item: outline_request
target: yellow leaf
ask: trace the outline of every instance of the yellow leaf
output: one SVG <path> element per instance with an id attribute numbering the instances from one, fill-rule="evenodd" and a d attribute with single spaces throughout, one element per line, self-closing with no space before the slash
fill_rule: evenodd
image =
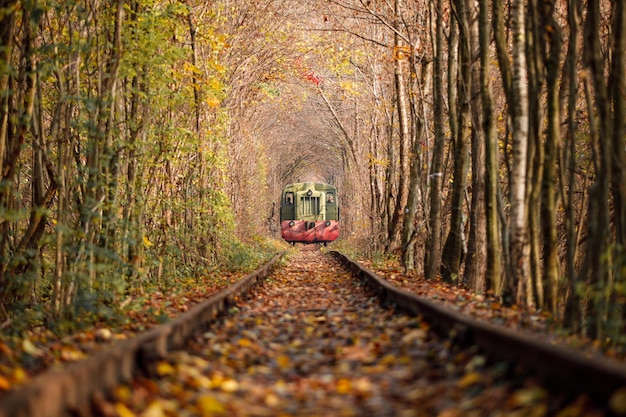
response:
<path id="1" fill-rule="evenodd" d="M 22 342 L 22 348 L 24 352 L 31 356 L 39 356 L 42 354 L 41 350 L 36 347 L 29 339 L 24 339 Z"/>
<path id="2" fill-rule="evenodd" d="M 276 360 L 279 367 L 284 370 L 290 367 L 290 358 L 286 355 L 282 354 L 284 355 L 279 355 Z"/>
<path id="3" fill-rule="evenodd" d="M 157 374 L 160 376 L 171 375 L 175 373 L 175 369 L 169 363 L 165 362 L 160 362 L 157 366 Z"/>
<path id="4" fill-rule="evenodd" d="M 27 379 L 27 375 L 25 371 L 21 368 L 15 368 L 13 372 L 13 381 L 18 384 L 22 383 Z"/>
<path id="5" fill-rule="evenodd" d="M 153 244 L 144 234 L 142 241 L 143 240 L 144 247 L 148 248 L 154 245 Z"/>
<path id="6" fill-rule="evenodd" d="M 458 382 L 458 386 L 461 388 L 466 388 L 472 385 L 477 384 L 481 382 L 482 378 L 480 374 L 475 372 L 471 372 L 464 375 L 464 377 Z"/>
<path id="7" fill-rule="evenodd" d="M 115 398 L 120 401 L 127 402 L 131 397 L 132 393 L 129 387 L 125 385 L 121 385 L 115 388 Z"/>
<path id="8" fill-rule="evenodd" d="M 239 388 L 239 385 L 237 381 L 232 379 L 226 379 L 221 383 L 220 388 L 224 391 L 230 393 L 236 392 Z"/>
<path id="9" fill-rule="evenodd" d="M 130 410 L 122 403 L 116 403 L 115 405 L 115 409 L 119 417 L 134 417 L 137 415 L 134 413 Z"/>
<path id="10" fill-rule="evenodd" d="M 164 411 L 160 402 L 158 401 L 153 401 L 147 408 L 144 412 L 139 415 L 142 417 L 166 417 L 166 415 Z"/>
<path id="11" fill-rule="evenodd" d="M 225 413 L 225 409 L 221 402 L 217 399 L 211 395 L 204 395 L 199 398 L 197 405 L 199 410 L 202 417 L 212 417 L 216 415 Z"/>
<path id="12" fill-rule="evenodd" d="M 208 107 L 214 108 L 218 107 L 221 103 L 221 102 L 222 101 L 217 98 L 214 97 L 212 98 L 207 99 L 207 104 L 210 106 Z"/>

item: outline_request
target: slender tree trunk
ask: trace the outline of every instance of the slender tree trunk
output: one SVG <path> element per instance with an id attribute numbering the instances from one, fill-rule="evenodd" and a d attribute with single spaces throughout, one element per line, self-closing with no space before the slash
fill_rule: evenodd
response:
<path id="1" fill-rule="evenodd" d="M 557 314 L 558 304 L 558 295 L 559 271 L 558 258 L 556 190 L 555 185 L 557 178 L 557 171 L 556 166 L 559 143 L 561 118 L 560 113 L 558 73 L 559 75 L 561 48 L 561 30 L 554 18 L 554 3 L 544 2 L 540 9 L 545 13 L 543 21 L 547 23 L 543 27 L 552 28 L 544 34 L 547 38 L 549 50 L 546 59 L 547 76 L 546 80 L 547 94 L 547 133 L 544 145 L 544 166 L 542 182 L 542 210 L 543 264 L 544 308 L 553 314 Z"/>
<path id="2" fill-rule="evenodd" d="M 5 154 L 1 164 L 0 179 L 0 211 L 11 213 L 16 189 L 16 179 L 19 163 L 25 147 L 27 132 L 31 129 L 37 86 L 37 67 L 34 50 L 36 33 L 39 22 L 39 15 L 33 12 L 32 7 L 24 6 L 21 11 L 22 15 L 21 22 L 20 54 L 17 63 L 13 63 L 17 70 L 17 75 L 0 74 L 3 89 L 2 106 L 0 113 L 0 141 L 0 155 Z M 26 242 L 16 236 L 10 241 L 11 216 L 3 216 L 0 220 L 0 303 L 5 302 L 23 301 L 25 294 L 24 280 L 13 279 L 24 272 L 24 268 L 30 267 L 22 252 L 26 248 L 19 241 Z M 2 30 L 2 36 L 10 36 L 15 28 L 15 18 L 8 16 L 3 23 L 7 23 L 10 27 Z M 11 52 L 11 40 L 3 38 L 2 41 Z M 35 234 L 37 228 L 31 216 L 31 226 L 35 226 L 28 232 Z M 12 8 L 14 4 L 6 4 Z M 10 57 L 6 62 L 11 62 Z"/>
<path id="3" fill-rule="evenodd" d="M 602 55 L 602 49 L 599 38 L 600 30 L 600 2 L 596 0 L 589 0 L 585 25 L 585 59 L 594 89 L 595 99 L 595 108 L 590 108 L 589 113 L 597 111 L 598 117 L 598 126 L 590 125 L 591 129 L 597 129 L 598 133 L 597 138 L 599 143 L 598 168 L 596 181 L 590 192 L 588 232 L 589 238 L 589 245 L 587 265 L 581 272 L 588 277 L 592 292 L 595 296 L 591 297 L 588 308 L 589 320 L 588 335 L 593 338 L 602 339 L 605 331 L 608 305 L 608 287 L 611 281 L 611 268 L 612 262 L 609 247 L 610 225 L 609 202 L 609 192 L 611 181 L 611 142 L 612 138 L 610 118 L 610 110 L 607 87 L 605 80 L 606 69 Z"/>
<path id="4" fill-rule="evenodd" d="M 486 162 L 483 113 L 481 107 L 481 71 L 478 62 L 472 62 L 471 97 L 472 130 L 471 137 L 471 164 L 472 168 L 471 177 L 472 183 L 471 204 L 469 220 L 468 252 L 465 267 L 465 280 L 469 288 L 478 293 L 482 293 L 485 287 L 486 261 L 486 210 L 485 193 L 486 181 L 485 177 L 486 171 Z M 466 4 L 470 33 L 471 57 L 480 55 L 478 8 L 478 4 L 468 0 Z"/>
<path id="5" fill-rule="evenodd" d="M 426 257 L 426 279 L 434 279 L 438 273 L 441 266 L 442 232 L 442 199 L 441 195 L 443 184 L 443 160 L 445 148 L 444 111 L 443 67 L 442 62 L 444 56 L 443 43 L 443 19 L 442 12 L 443 0 L 436 0 L 434 13 L 430 13 L 434 18 L 435 30 L 434 49 L 434 79 L 433 83 L 434 89 L 433 95 L 434 105 L 434 147 L 432 156 L 431 169 L 429 177 L 430 187 L 429 199 L 430 203 L 429 220 L 429 238 L 427 242 Z"/>
<path id="6" fill-rule="evenodd" d="M 511 271 L 507 274 L 510 280 L 509 289 L 514 295 L 514 300 L 520 305 L 531 305 L 532 293 L 528 285 L 530 276 L 529 263 L 530 250 L 528 236 L 526 193 L 527 161 L 529 133 L 528 104 L 527 65 L 525 51 L 526 41 L 524 0 L 511 0 L 511 15 L 513 44 L 512 79 L 511 77 L 512 97 L 510 108 L 512 123 L 512 168 L 509 200 L 510 200 Z"/>
<path id="7" fill-rule="evenodd" d="M 545 76 L 545 67 L 542 59 L 541 46 L 539 31 L 540 23 L 537 8 L 537 0 L 527 0 L 528 19 L 526 19 L 526 53 L 528 65 L 527 79 L 528 89 L 528 154 L 527 158 L 529 165 L 527 172 L 526 187 L 528 218 L 528 231 L 530 254 L 530 274 L 527 279 L 526 286 L 528 290 L 528 304 L 541 308 L 543 301 L 543 287 L 540 281 L 541 273 L 541 179 L 543 175 L 543 169 L 544 149 L 542 143 L 541 125 L 544 117 L 544 106 L 541 99 Z"/>
<path id="8" fill-rule="evenodd" d="M 464 227 L 465 223 L 464 214 L 464 202 L 467 180 L 470 134 L 470 110 L 471 62 L 467 16 L 466 14 L 464 0 L 453 0 L 451 5 L 455 13 L 459 29 L 459 43 L 460 55 L 459 76 L 457 85 L 458 93 L 458 129 L 454 149 L 454 173 L 452 191 L 450 229 L 443 249 L 441 273 L 444 280 L 448 282 L 456 281 L 459 277 L 460 268 L 464 249 Z"/>
<path id="9" fill-rule="evenodd" d="M 395 19 L 394 48 L 396 56 L 394 60 L 394 77 L 399 128 L 399 138 L 400 144 L 399 151 L 400 162 L 398 176 L 398 195 L 394 206 L 391 224 L 391 232 L 389 238 L 391 250 L 398 245 L 403 221 L 405 217 L 404 211 L 407 203 L 410 173 L 410 153 L 411 149 L 410 142 L 408 107 L 404 71 L 404 64 L 406 60 L 403 41 L 399 34 L 400 26 L 400 20 L 401 0 L 394 0 L 394 7 Z M 403 253 L 406 248 L 402 248 Z"/>
<path id="10" fill-rule="evenodd" d="M 494 118 L 493 96 L 491 82 L 491 72 L 489 40 L 489 13 L 490 9 L 488 0 L 479 0 L 479 33 L 481 69 L 480 73 L 482 110 L 483 114 L 483 126 L 485 145 L 485 195 L 487 252 L 486 279 L 486 290 L 491 289 L 499 296 L 497 292 L 501 287 L 500 283 L 502 274 L 501 255 L 500 226 L 498 214 L 498 189 L 497 185 L 499 180 L 498 149 L 497 133 Z"/>
<path id="11" fill-rule="evenodd" d="M 580 29 L 581 4 L 579 0 L 568 0 L 568 16 L 569 36 L 567 61 L 569 85 L 568 107 L 567 142 L 566 156 L 563 163 L 568 172 L 568 192 L 565 201 L 567 244 L 566 252 L 567 262 L 566 275 L 569 285 L 565 306 L 563 321 L 566 327 L 577 332 L 582 328 L 581 298 L 579 293 L 576 267 L 577 249 L 576 217 L 574 200 L 576 185 L 576 134 L 578 127 L 576 120 L 577 110 L 578 84 L 579 80 L 577 66 L 579 57 L 578 48 L 578 36 Z M 577 230 L 581 230 L 583 226 L 579 226 Z"/>
<path id="12" fill-rule="evenodd" d="M 0 3 L 0 10 L 4 10 L 0 20 L 0 62 L 6 63 L 10 63 L 13 46 L 16 20 L 16 0 L 2 0 Z M 7 66 L 0 75 L 0 176 L 1 179 L 4 175 L 4 162 L 6 154 L 9 135 L 9 100 L 11 96 L 10 85 L 10 74 Z"/>

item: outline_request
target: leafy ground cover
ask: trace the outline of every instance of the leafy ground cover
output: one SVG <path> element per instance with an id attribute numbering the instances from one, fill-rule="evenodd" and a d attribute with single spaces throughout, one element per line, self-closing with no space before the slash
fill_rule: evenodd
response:
<path id="1" fill-rule="evenodd" d="M 303 251 L 274 273 L 255 298 L 238 306 L 201 336 L 192 341 L 188 349 L 173 353 L 155 367 L 158 378 L 139 378 L 131 384 L 118 387 L 112 401 L 99 403 L 102 415 L 127 417 L 196 416 L 430 416 L 450 417 L 461 416 L 602 416 L 603 412 L 592 407 L 584 396 L 572 399 L 551 396 L 539 385 L 501 363 L 490 363 L 474 350 L 460 350 L 447 339 L 436 336 L 425 322 L 385 310 L 332 258 L 319 252 Z"/>
<path id="2" fill-rule="evenodd" d="M 20 334 L 0 334 L 0 394 L 27 382 L 38 374 L 46 370 L 80 360 L 99 349 L 117 340 L 129 338 L 173 318 L 232 284 L 242 277 L 242 273 L 230 273 L 220 272 L 212 276 L 208 276 L 184 282 L 177 288 L 171 288 L 167 291 L 154 291 L 129 297 L 127 304 L 115 318 L 107 322 L 100 321 L 93 324 L 87 324 L 78 332 L 64 332 L 57 329 L 40 325 Z"/>
<path id="3" fill-rule="evenodd" d="M 566 346 L 590 356 L 601 356 L 626 364 L 626 353 L 616 348 L 609 343 L 604 343 L 565 331 L 560 327 L 557 320 L 549 314 L 544 312 L 520 308 L 516 306 L 507 307 L 503 305 L 494 297 L 490 294 L 478 295 L 462 286 L 449 285 L 439 279 L 430 281 L 418 276 L 405 274 L 398 261 L 391 259 L 381 262 L 360 259 L 359 262 L 392 284 L 416 295 L 444 304 L 449 308 L 474 318 L 519 331 L 536 335 L 552 343 Z"/>
<path id="4" fill-rule="evenodd" d="M 435 338 L 429 331 L 428 325 L 417 320 L 392 316 L 367 298 L 340 266 L 320 252 L 304 251 L 295 254 L 287 266 L 281 267 L 261 289 L 259 300 L 241 306 L 219 326 L 193 342 L 190 352 L 177 352 L 157 367 L 160 378 L 139 380 L 116 391 L 115 401 L 100 403 L 102 414 L 107 416 L 240 415 L 424 415 L 454 416 L 461 415 L 604 415 L 601 411 L 593 410 L 584 396 L 565 403 L 563 398 L 552 398 L 533 381 L 522 378 L 512 382 L 503 379 L 511 370 L 502 365 L 486 366 L 485 359 L 475 353 L 457 351 L 448 341 Z M 116 325 L 102 323 L 71 335 L 61 336 L 41 327 L 19 337 L 0 336 L 0 394 L 28 381 L 43 370 L 79 360 L 101 347 L 120 339 L 131 337 L 185 311 L 242 277 L 241 273 L 206 278 L 189 283 L 176 291 L 151 293 L 134 303 L 125 320 Z M 545 315 L 503 307 L 490 297 L 477 297 L 463 289 L 404 275 L 399 267 L 390 262 L 382 266 L 361 261 L 394 284 L 424 297 L 443 302 L 465 314 L 522 330 L 550 335 L 556 342 L 577 346 L 591 353 L 599 352 L 597 343 L 554 335 L 551 320 Z"/>

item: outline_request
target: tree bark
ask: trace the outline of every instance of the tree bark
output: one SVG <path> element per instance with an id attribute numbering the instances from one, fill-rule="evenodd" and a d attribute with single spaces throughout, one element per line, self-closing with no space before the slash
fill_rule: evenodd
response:
<path id="1" fill-rule="evenodd" d="M 470 108 L 471 62 L 467 16 L 465 8 L 464 0 L 453 0 L 451 5 L 454 11 L 459 30 L 459 76 L 456 88 L 458 92 L 458 120 L 457 124 L 458 130 L 454 145 L 454 167 L 451 206 L 450 229 L 443 249 L 441 275 L 446 282 L 454 282 L 458 280 L 465 242 L 464 227 L 466 221 L 464 211 L 464 203 L 467 181 L 470 134 Z"/>
<path id="2" fill-rule="evenodd" d="M 528 238 L 526 194 L 527 159 L 529 134 L 528 127 L 528 102 L 527 65 L 525 52 L 526 42 L 524 0 L 511 0 L 511 14 L 513 45 L 512 58 L 511 97 L 510 108 L 512 123 L 512 167 L 509 199 L 511 208 L 510 212 L 511 270 L 507 275 L 510 281 L 508 287 L 514 301 L 521 305 L 532 305 L 532 293 L 529 287 L 529 254 L 530 250 Z"/>
<path id="3" fill-rule="evenodd" d="M 405 209 L 407 204 L 410 173 L 410 153 L 411 149 L 410 142 L 408 107 L 404 71 L 404 64 L 406 60 L 403 41 L 399 34 L 400 26 L 400 20 L 401 0 L 394 0 L 394 7 L 395 30 L 394 35 L 394 51 L 396 56 L 394 58 L 394 78 L 396 97 L 396 104 L 398 113 L 399 135 L 399 160 L 400 158 L 398 177 L 398 194 L 396 199 L 390 224 L 389 249 L 392 250 L 400 243 L 400 234 L 405 216 Z M 403 252 L 406 248 L 401 248 Z"/>
<path id="4" fill-rule="evenodd" d="M 568 191 L 565 201 L 565 224 L 567 237 L 566 260 L 567 267 L 565 275 L 568 281 L 568 290 L 566 296 L 563 322 L 566 327 L 576 332 L 582 329 L 581 297 L 579 293 L 576 267 L 577 249 L 577 238 L 575 206 L 574 201 L 577 175 L 576 170 L 576 134 L 578 127 L 576 119 L 577 113 L 578 84 L 579 80 L 577 66 L 579 57 L 578 44 L 578 35 L 580 31 L 580 11 L 581 5 L 580 0 L 568 0 L 568 17 L 569 35 L 567 59 L 568 77 L 569 81 L 568 92 L 568 103 L 567 146 L 562 169 L 567 168 Z M 578 226 L 578 230 L 582 230 L 582 226 Z"/>
<path id="5" fill-rule="evenodd" d="M 499 182 L 498 145 L 496 127 L 493 114 L 494 110 L 491 80 L 491 72 L 489 40 L 489 13 L 490 9 L 488 0 L 479 0 L 479 35 L 481 68 L 480 72 L 481 88 L 481 98 L 483 117 L 483 126 L 485 145 L 485 202 L 486 218 L 487 262 L 485 276 L 486 281 L 485 290 L 491 290 L 498 296 L 501 288 L 500 284 L 502 277 L 501 252 L 502 248 L 499 231 L 500 227 L 498 212 L 498 186 Z"/>
<path id="6" fill-rule="evenodd" d="M 556 192 L 555 185 L 557 178 L 557 154 L 559 146 L 560 128 L 561 121 L 560 112 L 558 75 L 560 67 L 561 45 L 561 30 L 554 18 L 554 2 L 544 2 L 543 6 L 539 9 L 545 13 L 542 20 L 546 23 L 542 27 L 549 30 L 542 34 L 547 37 L 549 50 L 545 58 L 547 76 L 546 80 L 547 94 L 547 132 L 544 144 L 544 165 L 542 183 L 542 211 L 541 215 L 542 225 L 543 251 L 543 280 L 544 309 L 556 315 L 558 306 L 559 263 L 558 265 L 557 215 Z"/>
<path id="7" fill-rule="evenodd" d="M 429 177 L 430 187 L 429 200 L 430 204 L 429 219 L 429 238 L 427 242 L 425 261 L 426 269 L 425 273 L 426 279 L 434 279 L 437 275 L 441 266 L 442 238 L 442 192 L 444 176 L 443 168 L 443 161 L 445 148 L 444 113 L 443 62 L 444 55 L 443 42 L 443 17 L 442 12 L 443 0 L 436 0 L 434 13 L 430 13 L 434 18 L 435 31 L 434 48 L 433 96 L 434 104 L 433 116 L 434 122 L 434 146 Z"/>
<path id="8" fill-rule="evenodd" d="M 486 203 L 485 199 L 486 177 L 486 153 L 484 123 L 483 119 L 484 115 L 481 108 L 481 94 L 482 84 L 480 67 L 477 62 L 472 61 L 471 96 L 471 111 L 472 121 L 471 144 L 471 179 L 472 183 L 471 190 L 471 204 L 469 220 L 469 229 L 467 259 L 465 265 L 465 281 L 468 287 L 477 293 L 482 293 L 485 287 L 487 238 L 486 233 Z M 480 56 L 479 25 L 477 4 L 469 0 L 466 4 L 469 28 L 471 52 L 470 56 Z"/>

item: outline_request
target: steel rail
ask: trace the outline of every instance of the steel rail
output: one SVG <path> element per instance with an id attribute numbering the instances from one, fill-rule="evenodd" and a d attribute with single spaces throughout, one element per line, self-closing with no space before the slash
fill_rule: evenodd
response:
<path id="1" fill-rule="evenodd" d="M 600 405 L 606 405 L 615 391 L 626 386 L 626 367 L 621 364 L 600 356 L 589 357 L 579 352 L 561 345 L 551 344 L 533 335 L 514 331 L 507 328 L 468 317 L 437 303 L 395 287 L 371 271 L 339 252 L 331 251 L 334 256 L 377 294 L 383 303 L 393 306 L 407 314 L 420 315 L 440 334 L 452 336 L 456 342 L 463 346 L 476 345 L 492 360 L 524 365 L 527 371 L 542 380 L 546 387 L 557 392 L 587 393 Z"/>
<path id="2" fill-rule="evenodd" d="M 116 386 L 142 374 L 152 375 L 155 363 L 170 351 L 182 348 L 190 337 L 207 327 L 221 313 L 234 304 L 238 299 L 243 298 L 261 281 L 267 277 L 283 253 L 276 255 L 263 266 L 207 300 L 193 307 L 173 320 L 130 339 L 116 342 L 84 360 L 74 363 L 60 370 L 49 370 L 37 376 L 27 384 L 5 394 L 0 399 L 0 417 L 39 417 L 88 416 L 92 415 L 92 400 L 100 395 L 106 395 Z"/>

